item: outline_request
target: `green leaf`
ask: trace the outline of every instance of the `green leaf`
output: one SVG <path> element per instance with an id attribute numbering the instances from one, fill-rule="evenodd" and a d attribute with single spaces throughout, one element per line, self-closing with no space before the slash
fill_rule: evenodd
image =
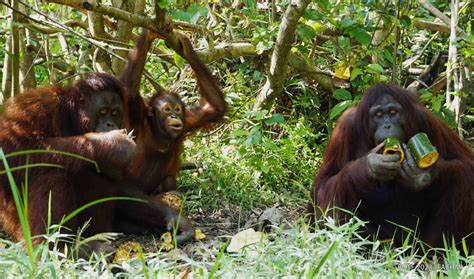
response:
<path id="1" fill-rule="evenodd" d="M 392 63 L 394 62 L 393 59 L 392 53 L 386 48 L 384 48 L 383 53 L 384 57 L 388 62 Z"/>
<path id="2" fill-rule="evenodd" d="M 265 51 L 271 49 L 273 46 L 273 41 L 263 41 L 263 40 L 258 42 L 256 48 L 257 54 L 261 54 Z"/>
<path id="3" fill-rule="evenodd" d="M 173 54 L 174 60 L 175 62 L 178 67 L 183 68 L 184 66 L 184 58 L 183 58 L 179 55 L 175 53 L 174 56 Z"/>
<path id="4" fill-rule="evenodd" d="M 411 19 L 406 15 L 404 15 L 400 17 L 399 21 L 405 28 L 409 28 L 411 24 Z"/>
<path id="5" fill-rule="evenodd" d="M 346 18 L 342 20 L 341 25 L 342 28 L 346 28 L 352 26 L 356 24 L 357 23 L 352 20 L 348 18 Z"/>
<path id="6" fill-rule="evenodd" d="M 249 111 L 244 113 L 247 115 L 247 116 L 256 120 L 260 120 L 265 119 L 268 112 L 268 110 L 262 109 L 264 110 L 254 111 Z"/>
<path id="7" fill-rule="evenodd" d="M 351 34 L 357 41 L 363 45 L 368 45 L 371 41 L 372 37 L 371 36 L 367 31 L 362 28 L 356 28 Z"/>
<path id="8" fill-rule="evenodd" d="M 263 77 L 262 73 L 260 71 L 256 70 L 253 72 L 252 79 L 254 81 L 261 81 Z"/>
<path id="9" fill-rule="evenodd" d="M 270 169 L 270 166 L 269 168 L 268 162 L 263 162 L 261 166 L 260 165 L 260 170 L 264 173 L 268 173 Z"/>
<path id="10" fill-rule="evenodd" d="M 232 132 L 231 133 L 232 137 L 236 138 L 237 137 L 247 136 L 248 132 L 246 130 L 242 129 L 237 129 Z"/>
<path id="11" fill-rule="evenodd" d="M 225 97 L 227 98 L 225 99 L 228 99 L 232 101 L 239 100 L 241 99 L 239 95 L 240 94 L 238 94 L 235 92 L 230 92 L 228 93 L 227 93 Z"/>
<path id="12" fill-rule="evenodd" d="M 382 67 L 378 64 L 369 64 L 367 67 L 369 71 L 377 73 L 379 73 L 379 74 L 383 72 L 384 71 Z"/>
<path id="13" fill-rule="evenodd" d="M 263 145 L 265 149 L 272 150 L 277 150 L 279 149 L 278 145 L 273 142 L 274 141 L 268 140 L 266 141 L 265 141 Z"/>
<path id="14" fill-rule="evenodd" d="M 279 114 L 273 114 L 270 118 L 265 120 L 265 124 L 270 125 L 272 125 L 278 123 L 282 123 L 284 122 L 284 118 L 283 115 Z"/>
<path id="15" fill-rule="evenodd" d="M 172 4 L 173 0 L 157 0 L 156 2 L 160 8 L 165 9 L 167 8 Z"/>
<path id="16" fill-rule="evenodd" d="M 193 4 L 186 9 L 186 11 L 180 10 L 176 10 L 170 11 L 171 17 L 174 19 L 189 22 L 195 24 L 196 24 L 201 17 L 203 17 L 207 16 L 208 12 L 207 8 L 199 5 Z"/>
<path id="17" fill-rule="evenodd" d="M 297 27 L 297 32 L 300 37 L 304 40 L 307 39 L 311 39 L 315 37 L 316 36 L 316 32 L 312 27 L 305 24 L 299 24 Z"/>
<path id="18" fill-rule="evenodd" d="M 260 143 L 262 138 L 262 136 L 261 132 L 260 132 L 258 127 L 253 127 L 251 131 L 249 136 L 245 142 L 245 145 L 248 146 L 249 146 Z"/>
<path id="19" fill-rule="evenodd" d="M 333 97 L 339 100 L 352 100 L 352 96 L 350 92 L 344 89 L 338 89 L 333 92 Z"/>
<path id="20" fill-rule="evenodd" d="M 349 50 L 350 46 L 350 42 L 349 38 L 343 36 L 339 36 L 338 39 L 338 44 L 341 49 L 345 50 Z"/>
<path id="21" fill-rule="evenodd" d="M 352 105 L 352 101 L 348 100 L 347 100 L 337 104 L 337 105 L 333 107 L 330 113 L 330 119 L 333 119 L 339 116 L 340 115 L 348 108 Z"/>
<path id="22" fill-rule="evenodd" d="M 354 68 L 351 73 L 350 79 L 351 81 L 353 80 L 362 73 L 362 70 L 359 68 Z"/>
<path id="23" fill-rule="evenodd" d="M 467 120 L 468 124 L 470 122 L 474 122 L 474 115 L 466 115 L 463 117 Z"/>
<path id="24" fill-rule="evenodd" d="M 311 20 L 316 21 L 323 19 L 322 13 L 314 9 L 306 9 L 304 13 L 303 18 Z"/>

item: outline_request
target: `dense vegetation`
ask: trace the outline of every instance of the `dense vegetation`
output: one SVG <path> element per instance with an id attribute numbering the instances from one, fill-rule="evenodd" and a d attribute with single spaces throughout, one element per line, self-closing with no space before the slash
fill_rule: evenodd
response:
<path id="1" fill-rule="evenodd" d="M 427 275 L 444 277 L 471 276 L 474 272 L 474 259 L 462 251 L 447 249 L 434 259 L 415 253 L 409 241 L 399 248 L 363 239 L 356 232 L 364 223 L 356 218 L 340 228 L 329 218 L 327 228 L 313 233 L 308 230 L 303 218 L 311 184 L 321 162 L 322 153 L 337 119 L 347 109 L 355 105 L 368 87 L 379 81 L 391 81 L 418 92 L 423 103 L 452 126 L 467 141 L 472 143 L 474 135 L 473 61 L 472 4 L 467 1 L 317 1 L 178 1 L 112 0 L 101 3 L 150 19 L 155 13 L 154 5 L 164 8 L 173 20 L 175 29 L 185 32 L 192 40 L 195 48 L 219 81 L 230 107 L 228 119 L 208 130 L 195 134 L 186 141 L 183 162 L 195 163 L 196 169 L 181 171 L 180 190 L 185 194 L 186 210 L 209 237 L 207 241 L 165 253 L 148 247 L 134 259 L 118 264 L 107 264 L 105 257 L 74 261 L 63 257 L 61 253 L 40 247 L 35 252 L 36 260 L 30 260 L 20 245 L 1 239 L 0 256 L 0 273 L 18 276 L 76 277 L 127 272 L 132 276 L 154 277 L 175 274 L 199 276 L 241 276 L 267 277 L 290 275 L 311 277 L 324 274 L 332 276 L 374 276 Z M 123 66 L 123 58 L 133 45 L 134 33 L 138 35 L 140 23 L 118 20 L 110 13 L 101 14 L 73 8 L 79 1 L 50 1 L 46 3 L 28 0 L 2 0 L 0 4 L 0 38 L 3 73 L 0 100 L 5 100 L 25 88 L 55 83 L 66 84 L 89 71 L 104 71 L 118 75 Z M 146 67 L 148 77 L 142 79 L 142 95 L 151 96 L 156 85 L 150 79 L 182 95 L 186 102 L 198 101 L 196 82 L 184 60 L 159 41 L 151 51 Z M 284 212 L 283 218 L 257 247 L 237 254 L 226 253 L 226 237 L 236 233 L 265 209 L 276 205 Z M 281 60 L 271 61 L 277 49 Z M 53 244 L 60 234 L 52 234 L 50 239 Z M 287 27 L 295 21 L 295 33 Z M 295 6 L 301 11 L 284 12 Z M 290 47 L 285 54 L 285 40 Z M 456 10 L 449 3 L 459 5 Z"/>

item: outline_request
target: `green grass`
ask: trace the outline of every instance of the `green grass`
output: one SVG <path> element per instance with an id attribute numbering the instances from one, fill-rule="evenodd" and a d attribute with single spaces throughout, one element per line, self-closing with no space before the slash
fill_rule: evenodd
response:
<path id="1" fill-rule="evenodd" d="M 48 203 L 48 211 L 45 240 L 41 244 L 34 246 L 34 238 L 39 236 L 32 236 L 29 224 L 28 207 L 28 177 L 29 169 L 33 167 L 58 168 L 62 168 L 62 166 L 54 164 L 28 164 L 29 155 L 39 153 L 54 153 L 72 157 L 90 162 L 99 171 L 98 165 L 94 161 L 78 155 L 66 152 L 50 150 L 27 150 L 5 154 L 0 147 L 0 159 L 3 163 L 4 169 L 0 174 L 7 176 L 21 227 L 24 241 L 15 244 L 5 241 L 2 242 L 5 247 L 12 247 L 13 257 L 7 255 L 7 259 L 17 259 L 21 267 L 21 272 L 18 276 L 34 277 L 38 275 L 42 275 L 45 271 L 41 269 L 42 260 L 52 257 L 56 260 L 61 257 L 68 258 L 66 250 L 61 249 L 61 252 L 57 249 L 59 241 L 73 242 L 71 255 L 76 255 L 81 247 L 81 244 L 85 244 L 92 239 L 107 240 L 108 238 L 107 234 L 98 235 L 88 239 L 76 239 L 77 242 L 67 240 L 74 237 L 66 234 L 61 234 L 60 231 L 64 224 L 84 210 L 99 203 L 115 200 L 130 200 L 142 202 L 144 200 L 127 197 L 111 197 L 99 199 L 84 205 L 64 216 L 59 224 L 51 224 L 51 217 L 50 212 L 52 199 L 50 192 Z M 26 165 L 10 168 L 8 162 L 8 157 L 26 155 Z M 13 176 L 13 171 L 24 170 L 25 176 L 20 188 Z M 52 254 L 48 251 L 51 245 L 53 247 Z M 50 275 L 54 277 L 55 271 L 53 268 Z M 2 274 L 13 274 L 10 271 Z M 47 262 L 43 262 L 48 266 Z"/>
<path id="2" fill-rule="evenodd" d="M 0 239 L 0 274 L 7 274 L 12 278 L 36 277 L 61 278 L 133 277 L 154 278 L 177 276 L 187 274 L 192 278 L 254 278 L 258 277 L 271 278 L 289 276 L 300 278 L 331 277 L 369 278 L 406 277 L 468 278 L 474 276 L 474 256 L 468 256 L 453 248 L 439 250 L 436 259 L 415 252 L 411 238 L 400 248 L 362 238 L 358 233 L 365 224 L 356 218 L 338 227 L 330 217 L 324 220 L 324 228 L 311 232 L 302 216 L 282 225 L 266 235 L 267 241 L 248 247 L 241 253 L 226 253 L 229 237 L 220 237 L 209 247 L 207 256 L 197 259 L 175 251 L 150 253 L 140 251 L 137 258 L 118 264 L 113 264 L 103 255 L 94 255 L 89 259 L 75 260 L 56 247 L 58 241 L 71 236 L 63 234 L 55 225 L 49 232 L 44 245 L 28 248 L 29 237 L 27 223 L 23 222 L 26 237 L 24 243 L 14 243 Z M 275 138 L 263 133 L 260 142 L 246 146 L 243 150 L 238 148 L 246 139 L 227 136 L 223 132 L 204 137 L 200 133 L 186 142 L 184 161 L 190 161 L 198 164 L 198 170 L 182 172 L 180 177 L 181 189 L 186 195 L 186 210 L 191 213 L 200 210 L 206 212 L 232 205 L 242 210 L 272 206 L 276 203 L 292 208 L 306 204 L 314 172 L 320 162 L 320 150 L 308 144 L 312 138 L 303 126 L 293 130 L 295 124 L 283 129 L 284 137 Z M 273 163 L 268 170 L 258 162 L 271 159 Z M 20 204 L 26 205 L 20 194 Z M 7 167 L 5 175 L 12 175 Z M 52 244 L 53 248 L 48 250 L 48 244 Z M 268 143 L 271 138 L 275 146 Z"/>
<path id="3" fill-rule="evenodd" d="M 123 276 L 153 278 L 176 275 L 189 270 L 192 277 L 205 278 L 219 278 L 224 277 L 243 278 L 295 276 L 301 278 L 313 278 L 317 276 L 364 278 L 379 278 L 409 276 L 454 278 L 474 276 L 474 259 L 470 257 L 462 257 L 455 249 L 448 250 L 444 259 L 440 258 L 436 261 L 411 253 L 410 248 L 395 248 L 358 237 L 357 231 L 365 224 L 357 218 L 342 226 L 335 226 L 329 218 L 326 222 L 329 228 L 311 232 L 301 220 L 285 228 L 278 229 L 273 233 L 267 235 L 269 242 L 264 242 L 248 247 L 240 254 L 230 254 L 225 252 L 226 241 L 220 242 L 217 253 L 210 259 L 203 261 L 195 261 L 185 256 L 171 259 L 169 254 L 161 253 L 148 253 L 120 265 L 108 263 L 104 256 L 95 256 L 88 260 L 70 260 L 57 250 L 49 250 L 44 247 L 39 251 L 34 274 L 29 267 L 29 260 L 20 243 L 0 242 L 0 273 L 15 277 L 70 277 Z M 51 239 L 58 237 L 52 234 Z"/>

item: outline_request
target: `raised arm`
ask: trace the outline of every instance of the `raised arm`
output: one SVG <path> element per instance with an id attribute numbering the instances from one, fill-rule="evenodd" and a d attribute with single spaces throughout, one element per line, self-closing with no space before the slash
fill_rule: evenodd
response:
<path id="1" fill-rule="evenodd" d="M 203 62 L 199 58 L 195 52 L 188 38 L 183 34 L 177 33 L 178 37 L 183 49 L 182 54 L 190 65 L 196 76 L 200 90 L 201 95 L 200 104 L 189 109 L 185 113 L 185 122 L 184 124 L 185 132 L 190 132 L 198 129 L 210 123 L 218 121 L 224 116 L 227 111 L 227 104 L 224 98 L 224 95 L 215 77 L 211 73 Z"/>
<path id="2" fill-rule="evenodd" d="M 140 35 L 137 37 L 134 49 L 128 56 L 128 59 L 124 68 L 121 74 L 120 79 L 125 85 L 128 89 L 130 98 L 140 98 L 140 83 L 144 70 L 147 54 L 150 48 L 153 41 L 157 38 L 157 34 L 151 31 L 147 31 L 146 29 L 143 29 Z"/>

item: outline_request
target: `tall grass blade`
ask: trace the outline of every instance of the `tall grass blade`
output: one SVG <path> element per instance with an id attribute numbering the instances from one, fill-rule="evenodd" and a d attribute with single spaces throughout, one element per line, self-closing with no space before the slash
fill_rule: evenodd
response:
<path id="1" fill-rule="evenodd" d="M 23 235 L 25 242 L 26 247 L 32 273 L 34 273 L 36 269 L 35 262 L 33 247 L 31 236 L 31 232 L 29 224 L 27 208 L 24 208 L 23 202 L 19 191 L 16 183 L 14 179 L 10 168 L 8 164 L 6 155 L 4 153 L 2 148 L 0 148 L 0 158 L 3 162 L 6 173 L 12 193 L 15 205 L 16 206 Z"/>
<path id="2" fill-rule="evenodd" d="M 68 156 L 88 162 L 94 165 L 98 173 L 99 172 L 100 172 L 98 165 L 95 161 L 86 157 L 72 153 L 58 150 L 50 150 L 36 149 L 33 149 L 29 150 L 25 150 L 12 152 L 4 156 L 7 158 L 24 155 L 33 154 L 39 154 L 43 153 L 52 154 L 56 154 Z"/>

